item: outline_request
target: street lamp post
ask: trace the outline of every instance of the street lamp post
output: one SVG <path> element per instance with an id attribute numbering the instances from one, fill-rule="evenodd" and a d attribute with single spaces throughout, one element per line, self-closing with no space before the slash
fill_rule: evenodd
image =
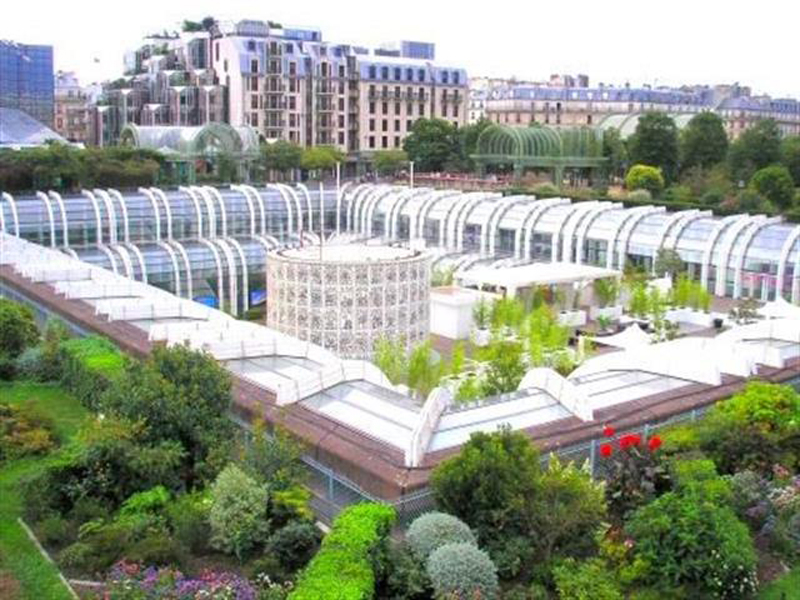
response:
<path id="1" fill-rule="evenodd" d="M 415 165 L 414 161 L 409 161 L 409 182 L 410 188 L 414 189 L 414 165 Z"/>

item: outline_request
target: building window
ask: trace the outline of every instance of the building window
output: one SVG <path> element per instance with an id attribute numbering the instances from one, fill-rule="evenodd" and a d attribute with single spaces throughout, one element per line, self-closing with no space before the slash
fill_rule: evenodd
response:
<path id="1" fill-rule="evenodd" d="M 382 131 L 384 131 L 384 132 L 388 131 L 388 121 L 387 119 L 383 119 L 382 122 Z"/>
<path id="2" fill-rule="evenodd" d="M 369 148 L 375 148 L 375 137 L 373 136 L 369 136 L 368 141 Z"/>
<path id="3" fill-rule="evenodd" d="M 258 77 L 252 77 L 251 80 L 251 91 L 258 91 L 259 87 L 258 83 L 259 81 Z"/>
<path id="4" fill-rule="evenodd" d="M 289 54 L 293 54 L 293 44 L 289 43 L 287 43 L 286 45 L 285 43 L 284 49 L 285 53 Z"/>
<path id="5" fill-rule="evenodd" d="M 294 96 L 289 96 L 288 103 L 289 109 L 291 110 L 295 110 L 296 108 L 296 97 Z"/>
<path id="6" fill-rule="evenodd" d="M 384 114 L 384 115 L 388 114 L 388 104 L 387 102 L 383 102 L 382 105 L 382 114 Z"/>
<path id="7" fill-rule="evenodd" d="M 297 66 L 296 62 L 292 61 L 290 62 L 289 63 L 289 75 L 292 76 L 296 76 L 297 72 Z"/>
<path id="8" fill-rule="evenodd" d="M 389 77 L 389 71 L 388 67 L 383 66 L 385 67 L 381 67 L 381 78 L 386 81 Z"/>
<path id="9" fill-rule="evenodd" d="M 368 71 L 368 75 L 369 79 L 375 79 L 376 77 L 376 68 L 374 65 L 370 65 Z"/>
<path id="10" fill-rule="evenodd" d="M 251 62 L 251 73 L 258 73 L 258 60 L 256 59 L 252 59 Z"/>
<path id="11" fill-rule="evenodd" d="M 406 111 L 407 115 L 409 115 L 413 114 L 413 105 L 410 101 L 408 104 L 407 102 Z"/>
<path id="12" fill-rule="evenodd" d="M 413 69 L 411 68 L 407 68 L 406 71 L 406 80 L 409 81 L 413 81 Z"/>
<path id="13" fill-rule="evenodd" d="M 215 45 L 215 60 L 218 61 L 219 61 L 219 42 L 216 42 Z"/>
<path id="14" fill-rule="evenodd" d="M 424 69 L 418 69 L 417 76 L 419 82 L 424 82 L 425 80 L 425 73 Z"/>
<path id="15" fill-rule="evenodd" d="M 409 133 L 412 130 L 413 126 L 413 121 L 410 119 L 408 119 L 406 123 L 406 129 Z"/>
<path id="16" fill-rule="evenodd" d="M 398 130 L 399 132 L 401 128 L 399 119 L 396 119 L 394 123 L 394 129 L 397 133 Z"/>
<path id="17" fill-rule="evenodd" d="M 252 113 L 251 118 L 251 125 L 255 127 L 259 126 L 258 125 L 258 113 Z"/>
<path id="18" fill-rule="evenodd" d="M 370 114 L 374 114 L 376 111 L 376 103 L 374 102 L 370 102 L 369 105 L 369 112 Z"/>
<path id="19" fill-rule="evenodd" d="M 454 73 L 453 71 L 453 84 L 455 85 L 459 85 L 460 83 L 460 76 L 459 72 L 455 71 Z"/>
<path id="20" fill-rule="evenodd" d="M 453 108 L 453 115 L 454 117 L 458 117 L 459 109 L 458 105 L 454 105 Z"/>
<path id="21" fill-rule="evenodd" d="M 345 136 L 344 132 L 339 132 L 338 135 L 338 141 L 339 145 L 343 146 L 345 143 Z"/>
<path id="22" fill-rule="evenodd" d="M 401 69 L 398 67 L 397 66 L 394 70 L 394 79 L 398 81 L 401 79 Z"/>
<path id="23" fill-rule="evenodd" d="M 344 98 L 339 98 L 338 103 L 338 110 L 340 111 L 344 111 L 345 109 L 345 105 Z"/>
<path id="24" fill-rule="evenodd" d="M 345 119 L 344 115 L 339 115 L 338 120 L 340 129 L 345 127 Z"/>
<path id="25" fill-rule="evenodd" d="M 441 74 L 441 79 L 443 84 L 448 84 L 449 82 L 449 72 L 447 71 L 442 71 Z"/>
<path id="26" fill-rule="evenodd" d="M 386 136 L 382 136 L 382 148 L 388 148 L 388 137 Z"/>
<path id="27" fill-rule="evenodd" d="M 588 115 L 587 116 L 587 124 L 590 125 L 592 124 L 592 115 L 590 114 Z"/>
<path id="28" fill-rule="evenodd" d="M 395 115 L 399 115 L 401 112 L 401 104 L 400 102 L 396 102 L 394 107 L 395 109 Z"/>
<path id="29" fill-rule="evenodd" d="M 254 40 L 249 40 L 247 43 L 248 52 L 249 51 L 255 51 L 256 49 L 256 44 Z"/>
<path id="30" fill-rule="evenodd" d="M 441 115 L 442 117 L 446 117 L 447 115 L 447 104 L 442 103 L 444 104 L 441 105 Z"/>
<path id="31" fill-rule="evenodd" d="M 376 89 L 375 87 L 376 86 L 371 84 L 368 89 L 369 95 L 370 97 L 374 97 Z"/>
<path id="32" fill-rule="evenodd" d="M 254 94 L 251 97 L 251 109 L 258 109 L 258 95 Z"/>
<path id="33" fill-rule="evenodd" d="M 396 136 L 394 138 L 394 146 L 395 148 L 399 148 L 400 146 L 400 137 Z"/>
<path id="34" fill-rule="evenodd" d="M 425 105 L 424 103 L 420 103 L 418 107 L 419 109 L 419 116 L 422 117 L 425 115 Z"/>
<path id="35" fill-rule="evenodd" d="M 227 73 L 228 71 L 228 61 L 226 58 L 223 62 L 224 71 Z"/>
<path id="36" fill-rule="evenodd" d="M 375 130 L 375 119 L 369 119 L 369 131 L 374 132 Z"/>
<path id="37" fill-rule="evenodd" d="M 338 70 L 339 76 L 340 78 L 344 78 L 345 76 L 345 66 L 343 65 L 339 65 Z"/>
<path id="38" fill-rule="evenodd" d="M 289 126 L 292 127 L 296 127 L 296 115 L 293 113 L 292 112 L 289 116 Z"/>

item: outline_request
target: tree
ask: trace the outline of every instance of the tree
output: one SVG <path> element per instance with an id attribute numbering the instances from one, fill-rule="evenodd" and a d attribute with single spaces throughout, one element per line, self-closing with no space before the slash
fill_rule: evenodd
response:
<path id="1" fill-rule="evenodd" d="M 107 390 L 99 402 L 104 410 L 129 420 L 142 422 L 145 428 L 144 442 L 176 441 L 187 452 L 183 473 L 187 486 L 192 487 L 196 479 L 215 475 L 230 446 L 234 426 L 226 415 L 231 402 L 231 377 L 214 358 L 205 353 L 194 351 L 184 346 L 162 347 L 157 345 L 146 362 L 129 362 L 121 379 Z"/>
<path id="2" fill-rule="evenodd" d="M 441 361 L 435 362 L 430 342 L 425 341 L 414 348 L 410 356 L 408 363 L 408 386 L 417 392 L 422 399 L 426 398 L 437 385 L 442 375 L 443 370 Z"/>
<path id="3" fill-rule="evenodd" d="M 673 249 L 665 248 L 660 248 L 657 252 L 654 268 L 655 273 L 658 277 L 662 277 L 668 274 L 673 277 L 685 270 L 684 262 L 678 252 Z"/>
<path id="4" fill-rule="evenodd" d="M 780 161 L 780 131 L 775 121 L 771 119 L 762 119 L 741 134 L 738 139 L 731 144 L 728 159 L 731 174 L 734 180 L 744 182 L 748 181 L 756 171 Z"/>
<path id="5" fill-rule="evenodd" d="M 286 490 L 301 483 L 306 471 L 301 459 L 303 452 L 303 446 L 279 427 L 272 436 L 267 433 L 263 420 L 255 422 L 253 436 L 241 449 L 241 463 L 250 475 L 269 489 L 279 491 Z"/>
<path id="6" fill-rule="evenodd" d="M 39 339 L 39 333 L 32 310 L 27 306 L 12 301 L 5 298 L 0 298 L 0 357 L 6 357 L 10 359 L 16 358 L 28 347 L 36 344 Z"/>
<path id="7" fill-rule="evenodd" d="M 344 160 L 344 154 L 336 148 L 331 146 L 315 146 L 304 149 L 301 158 L 301 167 L 306 170 L 313 171 L 321 171 L 333 169 L 336 163 Z"/>
<path id="8" fill-rule="evenodd" d="M 273 143 L 265 144 L 261 145 L 261 155 L 264 166 L 268 171 L 273 170 L 278 172 L 285 176 L 287 172 L 300 168 L 303 155 L 303 149 L 297 144 L 283 140 L 278 140 Z"/>
<path id="9" fill-rule="evenodd" d="M 494 433 L 477 432 L 473 434 L 457 455 L 442 462 L 432 473 L 431 483 L 438 506 L 444 511 L 461 519 L 472 527 L 482 541 L 512 535 L 529 530 L 531 510 L 538 492 L 538 486 L 541 473 L 539 453 L 525 433 L 504 428 Z"/>
<path id="10" fill-rule="evenodd" d="M 458 153 L 458 147 L 456 139 L 456 129 L 450 122 L 443 119 L 433 118 L 435 119 L 420 119 L 416 121 L 411 132 L 404 140 L 403 147 L 410 160 L 414 162 L 416 167 L 420 171 L 441 171 Z"/>
<path id="11" fill-rule="evenodd" d="M 269 523 L 267 519 L 267 491 L 234 464 L 229 464 L 218 476 L 211 487 L 211 504 L 209 518 L 212 534 L 211 542 L 212 546 L 226 553 L 233 554 L 241 560 L 248 551 L 265 540 L 269 530 Z"/>
<path id="12" fill-rule="evenodd" d="M 794 181 L 795 186 L 800 187 L 800 135 L 796 136 L 790 136 L 783 139 L 781 143 L 781 162 L 789 171 Z"/>
<path id="13" fill-rule="evenodd" d="M 648 191 L 653 195 L 657 195 L 664 189 L 665 181 L 660 168 L 655 167 L 642 164 L 636 164 L 629 169 L 625 179 L 626 188 L 631 191 L 642 189 Z"/>
<path id="14" fill-rule="evenodd" d="M 382 175 L 396 175 L 399 170 L 408 163 L 408 155 L 402 150 L 382 150 L 375 152 L 373 159 L 375 168 L 378 173 Z"/>
<path id="15" fill-rule="evenodd" d="M 408 375 L 408 362 L 406 357 L 405 344 L 398 340 L 393 340 L 382 337 L 377 340 L 375 344 L 373 361 L 381 370 L 386 376 L 392 384 L 397 385 L 405 382 Z"/>
<path id="16" fill-rule="evenodd" d="M 483 382 L 482 391 L 485 396 L 489 396 L 516 391 L 527 369 L 523 359 L 524 354 L 522 344 L 510 341 L 494 341 L 486 348 L 486 355 L 488 362 L 485 378 Z"/>
<path id="17" fill-rule="evenodd" d="M 603 157 L 608 160 L 607 167 L 609 175 L 613 177 L 623 177 L 628 163 L 628 151 L 618 129 L 611 128 L 604 131 L 603 136 Z"/>
<path id="18" fill-rule="evenodd" d="M 785 210 L 791 208 L 794 200 L 794 185 L 792 177 L 789 171 L 785 166 L 777 165 L 773 165 L 759 170 L 753 176 L 750 182 L 750 187 L 775 205 L 778 209 Z"/>
<path id="19" fill-rule="evenodd" d="M 683 171 L 695 167 L 706 169 L 724 161 L 727 155 L 728 147 L 728 139 L 722 119 L 715 113 L 708 111 L 694 116 L 683 131 L 680 138 L 681 160 L 681 167 Z"/>
<path id="20" fill-rule="evenodd" d="M 631 163 L 649 165 L 660 168 L 667 183 L 671 183 L 677 175 L 679 159 L 678 131 L 674 120 L 669 116 L 660 112 L 647 112 L 639 118 L 635 132 L 629 141 L 629 151 Z"/>
<path id="21" fill-rule="evenodd" d="M 457 161 L 451 161 L 458 170 L 469 171 L 473 171 L 475 166 L 472 157 L 477 151 L 478 140 L 481 134 L 493 122 L 482 116 L 476 123 L 456 129 L 456 140 L 458 151 Z"/>

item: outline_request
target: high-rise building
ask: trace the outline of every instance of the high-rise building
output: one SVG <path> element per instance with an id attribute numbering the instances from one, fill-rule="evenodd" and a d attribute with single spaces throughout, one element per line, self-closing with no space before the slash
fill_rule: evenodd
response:
<path id="1" fill-rule="evenodd" d="M 28 45 L 0 39 L 0 107 L 20 110 L 52 129 L 54 118 L 53 47 L 45 45 Z"/>
<path id="2" fill-rule="evenodd" d="M 54 130 L 66 139 L 72 142 L 86 143 L 89 138 L 89 93 L 80 84 L 76 74 L 72 72 L 58 71 L 55 77 L 55 107 Z"/>
<path id="3" fill-rule="evenodd" d="M 354 45 L 324 41 L 319 29 L 285 27 L 269 21 L 242 20 L 234 22 L 217 22 L 209 30 L 149 37 L 140 49 L 126 56 L 127 76 L 108 85 L 98 119 L 106 143 L 116 139 L 127 122 L 145 125 L 201 125 L 210 121 L 225 121 L 235 127 L 250 126 L 266 141 L 282 139 L 305 146 L 332 145 L 352 155 L 400 147 L 418 118 L 441 117 L 458 126 L 467 124 L 467 75 L 464 69 L 444 67 L 435 62 L 435 44 L 405 40 L 372 50 Z"/>

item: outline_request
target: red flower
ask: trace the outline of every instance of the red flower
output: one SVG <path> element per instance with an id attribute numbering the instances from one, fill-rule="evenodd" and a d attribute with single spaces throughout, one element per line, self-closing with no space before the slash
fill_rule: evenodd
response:
<path id="1" fill-rule="evenodd" d="M 636 434 L 628 434 L 621 437 L 619 441 L 620 447 L 622 449 L 626 449 L 632 446 L 638 446 L 641 442 L 641 437 Z"/>
<path id="2" fill-rule="evenodd" d="M 603 435 L 606 437 L 613 437 L 615 434 L 615 430 L 613 427 L 606 425 L 603 429 Z"/>
<path id="3" fill-rule="evenodd" d="M 609 444 L 601 444 L 600 447 L 600 452 L 601 456 L 606 457 L 610 457 L 613 453 L 613 449 L 611 445 Z"/>
<path id="4" fill-rule="evenodd" d="M 662 444 L 662 439 L 657 435 L 653 435 L 648 441 L 648 447 L 651 452 L 655 452 Z"/>

